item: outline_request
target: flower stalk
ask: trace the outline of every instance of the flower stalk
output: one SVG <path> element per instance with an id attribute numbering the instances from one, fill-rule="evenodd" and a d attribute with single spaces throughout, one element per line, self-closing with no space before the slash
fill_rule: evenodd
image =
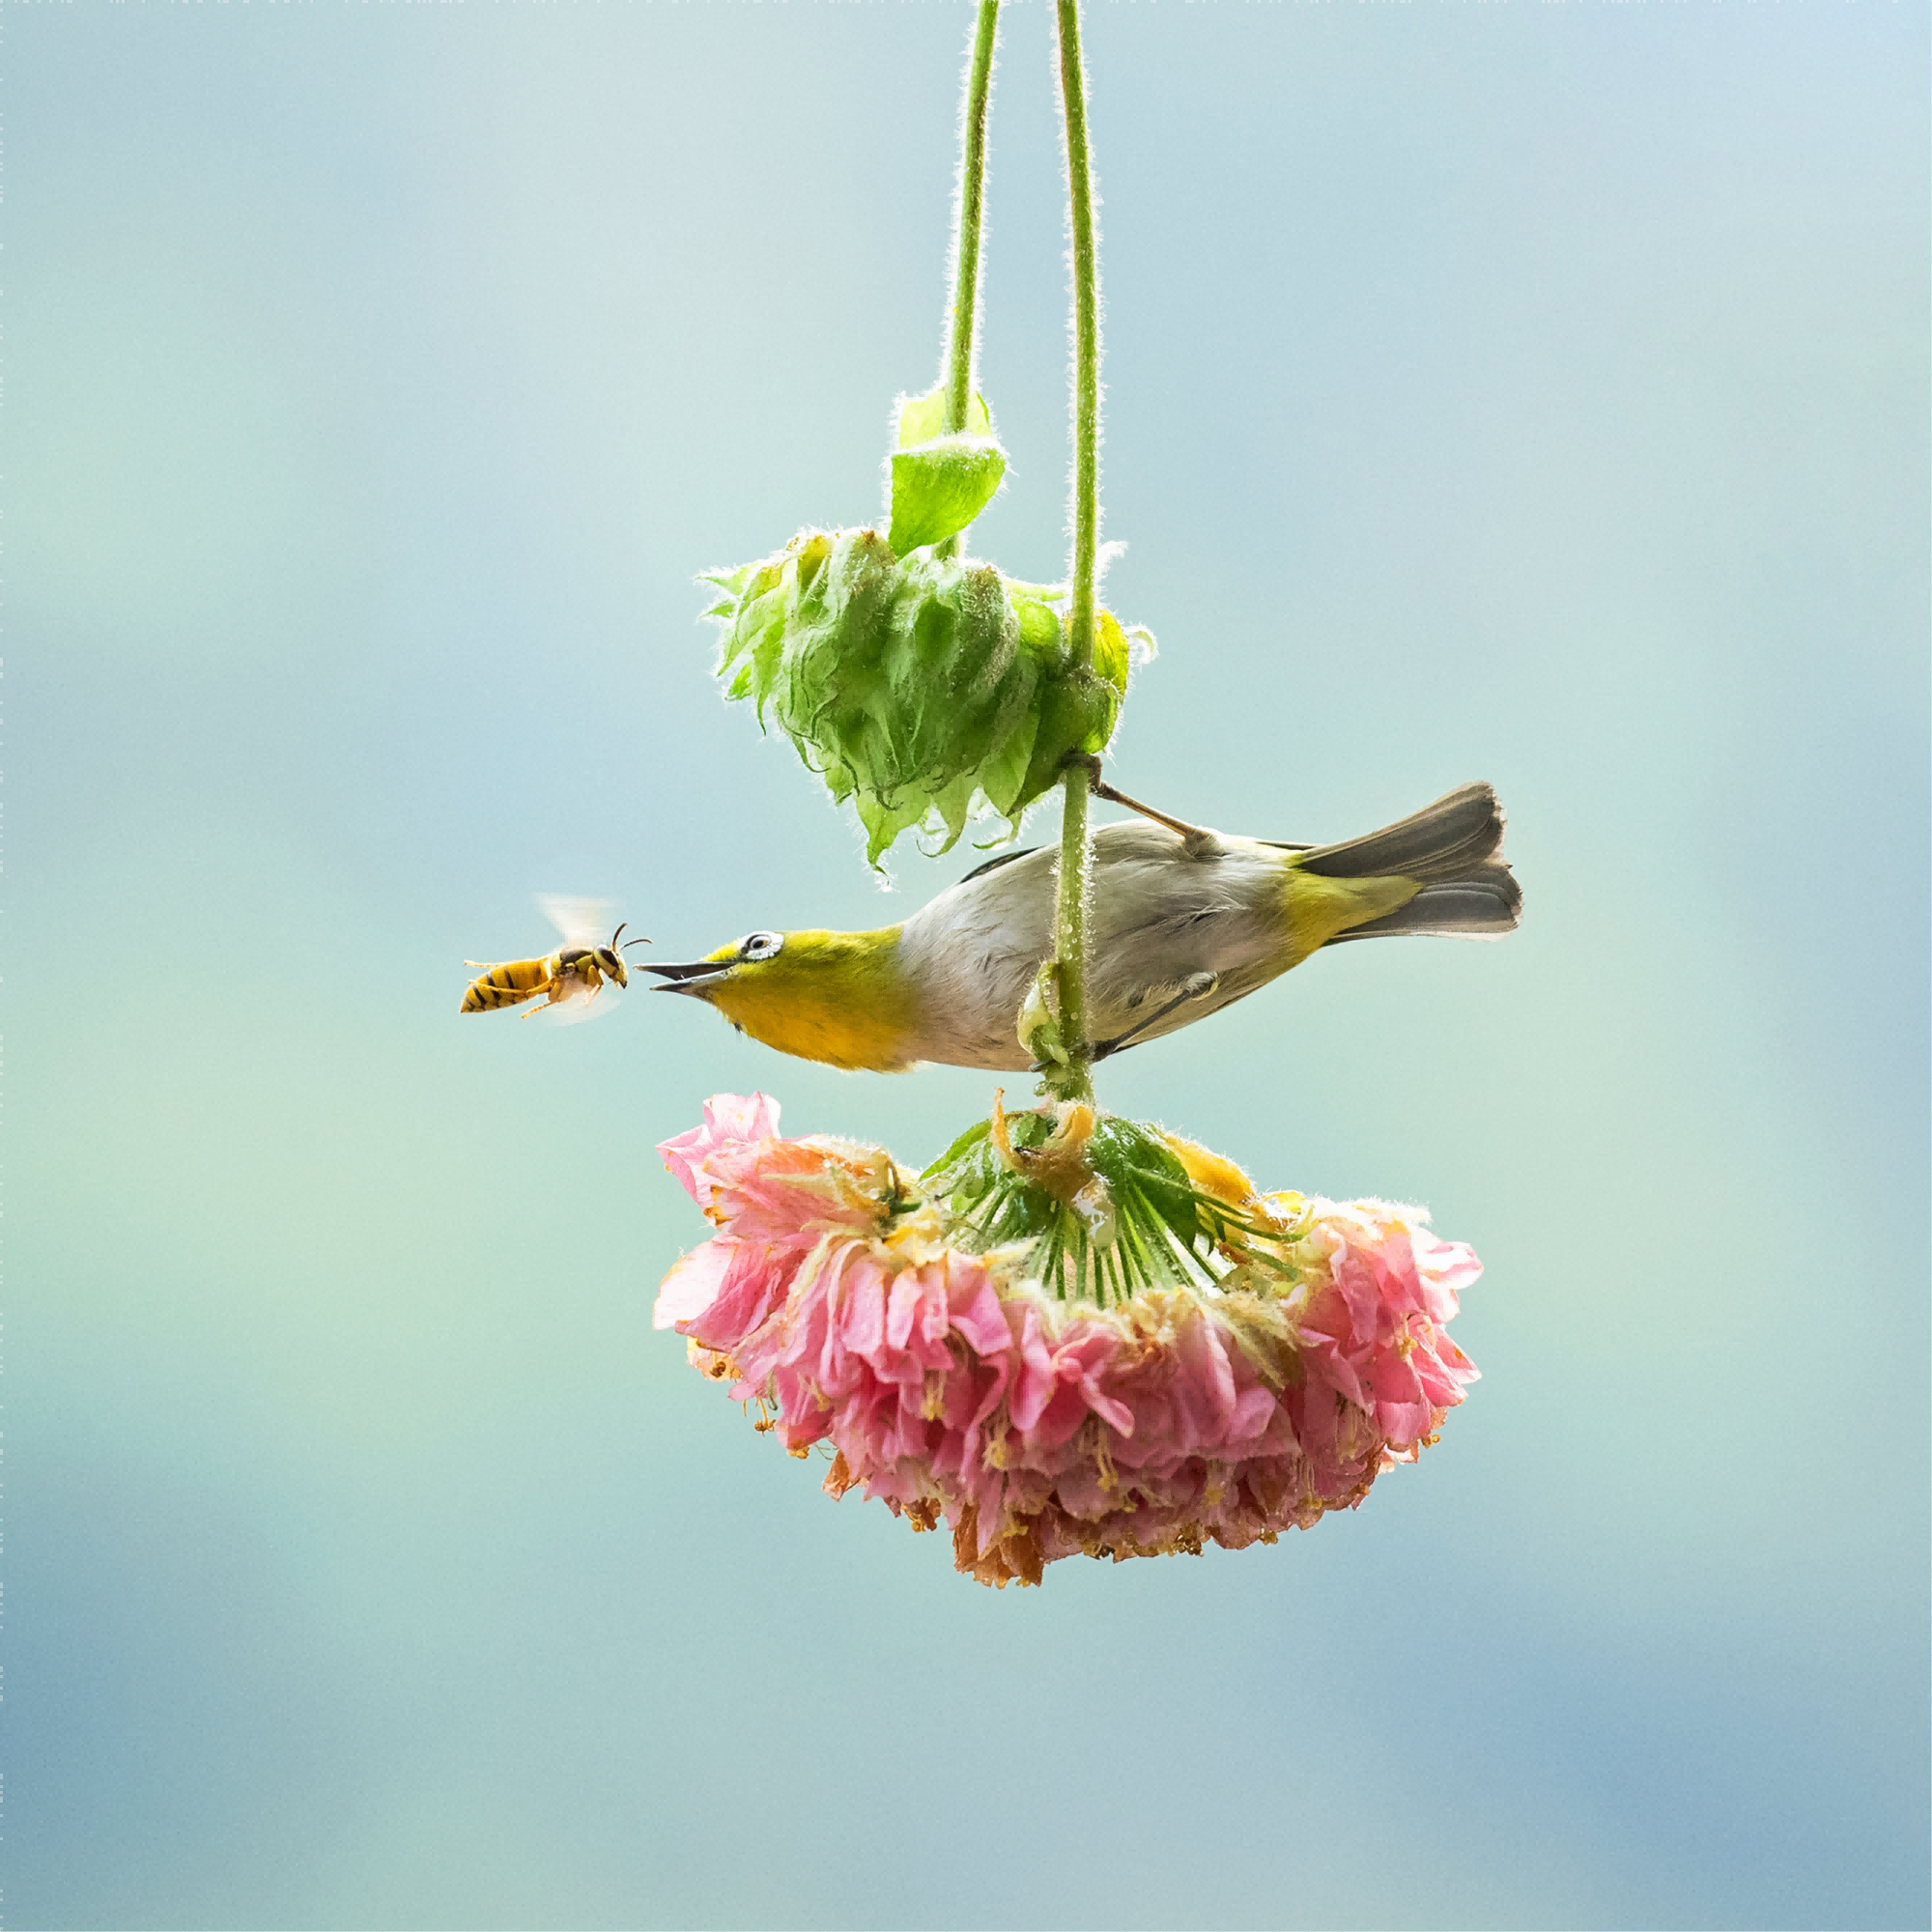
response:
<path id="1" fill-rule="evenodd" d="M 1058 52 L 1065 145 L 1073 295 L 1073 541 L 1066 639 L 1076 675 L 1093 665 L 1094 639 L 1097 539 L 1098 347 L 1098 276 L 1093 207 L 1092 172 L 1077 0 L 1057 0 Z M 1048 1072 L 1047 1087 L 1061 1100 L 1092 1100 L 1086 992 L 1086 946 L 1092 872 L 1091 765 L 1078 759 L 1068 764 L 1064 776 L 1064 810 L 1056 913 L 1055 973 L 1060 1034 L 1067 1052 L 1066 1064 Z"/>
<path id="2" fill-rule="evenodd" d="M 953 435 L 967 430 L 972 396 L 979 298 L 979 263 L 983 215 L 986 128 L 1000 0 L 980 0 L 962 116 L 962 153 L 957 219 L 955 258 L 947 363 L 945 431 Z M 955 554 L 960 539 L 957 532 L 938 548 L 942 557 Z"/>

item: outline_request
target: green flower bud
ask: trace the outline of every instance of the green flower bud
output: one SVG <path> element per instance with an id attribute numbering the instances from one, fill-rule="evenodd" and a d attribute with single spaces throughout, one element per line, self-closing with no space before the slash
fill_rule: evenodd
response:
<path id="1" fill-rule="evenodd" d="M 1076 671 L 1064 639 L 1057 592 L 1008 580 L 990 564 L 935 556 L 923 546 L 903 556 L 873 528 L 803 531 L 775 557 L 707 577 L 723 594 L 707 612 L 725 627 L 718 670 L 731 698 L 753 698 L 762 725 L 778 724 L 840 803 L 850 798 L 867 834 L 867 858 L 873 866 L 903 831 L 921 827 L 950 849 L 982 803 L 1016 830 L 1021 813 L 1056 782 L 1069 752 L 1100 752 L 1112 735 L 1127 678 L 1130 638 L 1110 612 L 1099 612 L 1094 668 Z"/>

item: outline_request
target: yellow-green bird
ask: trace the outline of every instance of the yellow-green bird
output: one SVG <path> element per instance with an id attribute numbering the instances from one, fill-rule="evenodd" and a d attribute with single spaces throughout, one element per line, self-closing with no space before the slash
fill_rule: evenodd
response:
<path id="1" fill-rule="evenodd" d="M 1097 782 L 1093 790 L 1144 815 L 1095 831 L 1088 975 L 1089 1022 L 1096 1058 L 1186 1026 L 1242 998 L 1333 942 L 1400 933 L 1495 938 L 1519 923 L 1521 891 L 1501 854 L 1504 818 L 1488 783 L 1465 784 L 1406 819 L 1358 839 L 1314 847 L 1247 838 L 1182 824 Z M 1017 1034 L 1017 1017 L 1052 950 L 1058 848 L 1042 847 L 1002 856 L 979 867 L 900 924 L 859 932 L 758 930 L 693 963 L 647 966 L 671 990 L 706 1000 L 742 1031 L 781 1051 L 846 1068 L 897 1071 L 924 1061 L 991 1069 L 1026 1069 L 1032 1062 Z"/>

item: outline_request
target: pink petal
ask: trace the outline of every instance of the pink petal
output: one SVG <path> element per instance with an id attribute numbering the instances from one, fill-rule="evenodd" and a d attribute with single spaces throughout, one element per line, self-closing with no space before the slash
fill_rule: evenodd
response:
<path id="1" fill-rule="evenodd" d="M 1059 1387 L 1054 1363 L 1042 1336 L 1037 1311 L 1030 1304 L 1025 1308 L 1019 1343 L 1020 1363 L 1009 1393 L 1009 1407 L 1015 1427 L 1023 1432 L 1031 1431 Z"/>
<path id="2" fill-rule="evenodd" d="M 704 1102 L 704 1124 L 659 1145 L 666 1166 L 674 1174 L 700 1208 L 708 1208 L 711 1196 L 700 1170 L 705 1157 L 717 1149 L 741 1142 L 777 1138 L 780 1104 L 759 1094 L 749 1096 L 719 1094 Z"/>
<path id="3" fill-rule="evenodd" d="M 733 1261 L 712 1304 L 686 1323 L 685 1330 L 706 1346 L 733 1351 L 783 1300 L 796 1265 L 796 1255 L 749 1242 L 730 1244 L 734 1250 Z"/>
<path id="4" fill-rule="evenodd" d="M 949 1293 L 952 1324 L 982 1358 L 1004 1357 L 1012 1346 L 1012 1337 L 991 1280 L 981 1268 L 954 1258 L 950 1269 Z"/>
<path id="5" fill-rule="evenodd" d="M 700 1315 L 715 1299 L 732 1261 L 735 1243 L 714 1238 L 682 1257 L 667 1274 L 654 1304 L 653 1327 L 664 1330 Z"/>
<path id="6" fill-rule="evenodd" d="M 843 1349 L 876 1363 L 886 1352 L 888 1287 L 896 1288 L 885 1271 L 856 1258 L 846 1271 L 844 1288 L 832 1327 Z"/>
<path id="7" fill-rule="evenodd" d="M 1176 1378 L 1172 1394 L 1190 1443 L 1205 1447 L 1221 1443 L 1236 1410 L 1236 1397 L 1233 1375 L 1217 1325 L 1198 1313 L 1183 1323 L 1177 1340 L 1181 1374 Z"/>
<path id="8" fill-rule="evenodd" d="M 778 1137 L 781 1114 L 781 1104 L 760 1092 L 748 1096 L 721 1094 L 704 1102 L 705 1123 L 718 1141 L 769 1139 Z"/>
<path id="9" fill-rule="evenodd" d="M 1120 1435 L 1130 1438 L 1134 1433 L 1136 1422 L 1134 1410 L 1125 1404 L 1105 1394 L 1098 1383 L 1091 1377 L 1082 1377 L 1079 1386 L 1089 1407 Z"/>
<path id="10" fill-rule="evenodd" d="M 1226 1440 L 1249 1446 L 1254 1438 L 1260 1436 L 1280 1411 L 1273 1392 L 1264 1386 L 1257 1385 L 1244 1390 L 1238 1398 L 1227 1428 Z"/>

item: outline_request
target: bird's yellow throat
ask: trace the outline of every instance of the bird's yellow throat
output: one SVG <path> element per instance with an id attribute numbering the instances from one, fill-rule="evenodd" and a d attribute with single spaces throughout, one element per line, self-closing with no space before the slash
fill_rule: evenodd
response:
<path id="1" fill-rule="evenodd" d="M 913 1065 L 920 1018 L 916 991 L 908 982 L 899 959 L 900 927 L 895 926 L 861 932 L 788 931 L 781 952 L 767 961 L 740 964 L 701 992 L 735 1027 L 778 1050 L 851 1069 L 896 1071 Z"/>

